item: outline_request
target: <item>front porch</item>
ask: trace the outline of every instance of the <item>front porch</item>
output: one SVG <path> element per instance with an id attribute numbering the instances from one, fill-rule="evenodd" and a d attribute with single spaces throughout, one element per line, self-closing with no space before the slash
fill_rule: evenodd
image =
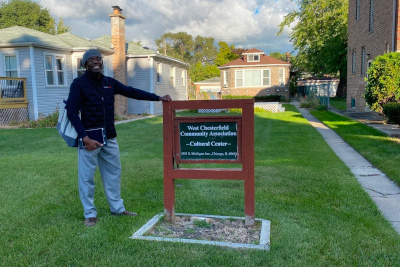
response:
<path id="1" fill-rule="evenodd" d="M 28 103 L 26 93 L 26 78 L 0 77 L 0 125 L 7 125 L 13 122 L 21 122 L 29 120 L 28 111 Z"/>

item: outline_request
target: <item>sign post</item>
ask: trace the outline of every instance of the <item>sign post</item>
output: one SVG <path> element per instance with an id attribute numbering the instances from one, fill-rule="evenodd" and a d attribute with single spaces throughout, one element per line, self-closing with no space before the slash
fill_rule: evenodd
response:
<path id="1" fill-rule="evenodd" d="M 243 180 L 245 193 L 245 224 L 249 226 L 254 224 L 254 150 L 254 99 L 242 99 L 240 100 L 210 100 L 188 101 L 177 101 L 163 102 L 164 173 L 164 216 L 167 221 L 173 221 L 175 216 L 175 196 L 174 179 L 210 179 Z M 238 116 L 214 116 L 176 117 L 176 110 L 193 109 L 227 109 L 234 108 L 242 109 L 242 114 Z M 241 164 L 241 168 L 209 168 L 205 169 L 195 168 L 181 168 L 180 163 L 232 163 Z"/>

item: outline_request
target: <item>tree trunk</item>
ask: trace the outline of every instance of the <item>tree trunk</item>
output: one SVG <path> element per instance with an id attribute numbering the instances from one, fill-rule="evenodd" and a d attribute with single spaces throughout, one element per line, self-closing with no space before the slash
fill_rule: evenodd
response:
<path id="1" fill-rule="evenodd" d="M 336 94 L 336 97 L 346 97 L 347 95 L 347 76 L 345 72 L 345 74 L 341 74 L 344 72 L 340 72 L 340 79 L 338 87 Z"/>

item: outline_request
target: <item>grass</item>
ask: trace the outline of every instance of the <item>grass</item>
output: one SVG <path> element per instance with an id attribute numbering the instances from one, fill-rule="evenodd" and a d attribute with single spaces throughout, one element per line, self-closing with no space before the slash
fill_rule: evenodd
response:
<path id="1" fill-rule="evenodd" d="M 77 183 L 77 151 L 66 146 L 54 128 L 0 130 L 0 204 L 0 222 L 1 266 L 396 266 L 400 261 L 400 237 L 383 217 L 348 169 L 334 154 L 320 135 L 300 114 L 292 105 L 285 105 L 286 113 L 257 113 L 255 120 L 255 145 L 256 217 L 271 220 L 271 251 L 239 250 L 202 245 L 131 240 L 130 236 L 156 214 L 163 210 L 162 118 L 158 117 L 117 125 L 123 170 L 122 179 L 122 194 L 126 208 L 139 212 L 139 216 L 133 218 L 111 216 L 102 188 L 100 177 L 96 174 L 96 185 L 95 202 L 98 209 L 99 221 L 94 228 L 86 228 L 83 224 L 83 213 L 78 194 Z M 215 180 L 179 180 L 180 187 L 176 187 L 176 212 L 244 217 L 244 193 L 243 182 Z M 356 132 L 360 139 L 381 139 L 374 135 L 367 138 L 361 136 Z M 387 150 L 378 152 L 383 156 Z M 348 132 L 354 126 L 348 125 Z"/>
<path id="2" fill-rule="evenodd" d="M 322 122 L 332 129 L 365 158 L 394 181 L 400 185 L 400 174 L 398 167 L 400 160 L 400 142 L 398 138 L 391 138 L 377 130 L 364 124 L 343 116 L 338 115 L 332 112 L 311 111 L 311 113 Z"/>
<path id="3" fill-rule="evenodd" d="M 345 98 L 334 97 L 330 98 L 330 105 L 340 110 L 341 110 L 345 111 L 346 109 L 346 98 Z"/>

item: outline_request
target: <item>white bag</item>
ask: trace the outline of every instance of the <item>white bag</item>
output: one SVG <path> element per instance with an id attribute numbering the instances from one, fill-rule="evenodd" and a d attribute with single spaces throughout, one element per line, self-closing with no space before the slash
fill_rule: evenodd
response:
<path id="1" fill-rule="evenodd" d="M 63 103 L 60 108 L 59 112 L 59 116 L 57 125 L 57 129 L 60 135 L 70 147 L 77 147 L 78 145 L 78 135 L 75 129 L 72 124 L 69 120 L 67 116 L 67 111 L 66 107 L 67 101 L 63 99 Z"/>

